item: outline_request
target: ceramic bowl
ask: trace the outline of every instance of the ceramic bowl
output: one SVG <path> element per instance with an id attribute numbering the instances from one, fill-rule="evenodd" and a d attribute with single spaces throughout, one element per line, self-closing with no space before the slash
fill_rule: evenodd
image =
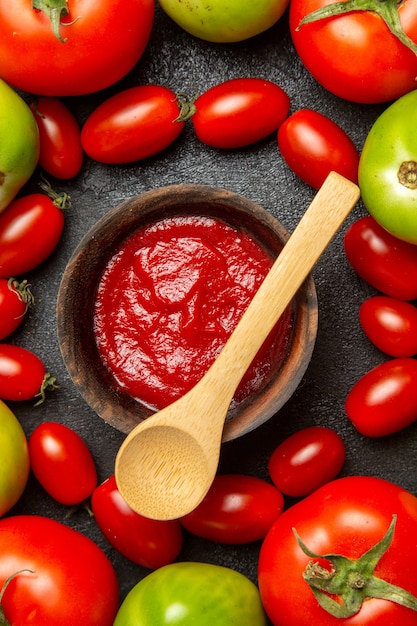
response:
<path id="1" fill-rule="evenodd" d="M 61 353 L 69 374 L 82 397 L 93 410 L 106 422 L 127 435 L 137 423 L 151 415 L 153 411 L 123 391 L 114 383 L 111 375 L 102 362 L 97 349 L 93 325 L 93 310 L 97 286 L 104 268 L 118 246 L 136 229 L 167 216 L 187 213 L 216 217 L 233 226 L 246 229 L 259 243 L 276 257 L 290 234 L 272 214 L 247 198 L 223 189 L 202 185 L 174 185 L 148 191 L 125 201 L 111 210 L 92 227 L 76 248 L 63 274 L 57 301 L 57 331 Z M 317 334 L 318 312 L 315 286 L 310 273 L 292 301 L 294 319 L 290 343 L 286 357 L 263 389 L 239 406 L 238 410 L 227 415 L 222 441 L 235 439 L 255 429 L 276 414 L 294 393 L 310 362 Z"/>

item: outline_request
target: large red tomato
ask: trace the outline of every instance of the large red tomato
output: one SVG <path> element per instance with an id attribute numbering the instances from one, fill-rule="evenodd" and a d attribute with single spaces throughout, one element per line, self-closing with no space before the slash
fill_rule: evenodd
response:
<path id="1" fill-rule="evenodd" d="M 351 101 L 363 103 L 377 103 L 393 100 L 414 89 L 417 72 L 417 0 L 405 0 L 401 2 L 389 2 L 346 0 L 336 4 L 340 7 L 345 1 L 347 12 L 329 16 L 329 12 L 334 11 L 335 0 L 292 0 L 290 7 L 290 28 L 294 45 L 304 65 L 317 81 L 335 95 Z M 385 14 L 387 20 L 393 21 L 398 9 L 398 26 L 412 48 L 408 47 L 390 31 L 380 14 Z M 325 14 L 317 21 L 300 25 L 304 17 L 321 8 Z"/>
<path id="2" fill-rule="evenodd" d="M 115 83 L 130 71 L 142 55 L 150 37 L 154 15 L 154 0 L 101 0 L 57 0 L 49 17 L 46 0 L 15 0 L 11 2 L 0 0 L 0 76 L 16 88 L 39 95 L 60 96 L 85 94 L 103 89 Z"/>
<path id="3" fill-rule="evenodd" d="M 260 551 L 258 583 L 263 604 L 274 626 L 341 626 L 415 626 L 417 622 L 417 578 L 415 574 L 417 519 L 417 498 L 406 490 L 390 482 L 373 477 L 353 476 L 332 481 L 291 507 L 278 518 L 266 537 Z"/>

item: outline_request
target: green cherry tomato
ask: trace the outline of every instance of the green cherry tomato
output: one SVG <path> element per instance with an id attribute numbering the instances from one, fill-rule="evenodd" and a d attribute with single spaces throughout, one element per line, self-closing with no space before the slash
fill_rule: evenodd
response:
<path id="1" fill-rule="evenodd" d="M 25 434 L 18 420 L 14 414 L 5 403 L 0 400 L 0 448 L 1 452 L 0 477 L 0 517 L 10 510 L 19 499 L 25 488 L 29 474 L 29 458 L 27 442 Z"/>
<path id="2" fill-rule="evenodd" d="M 414 90 L 394 102 L 377 118 L 365 141 L 359 163 L 359 183 L 362 199 L 368 211 L 380 225 L 397 238 L 417 245 L 417 90 Z"/>
<path id="3" fill-rule="evenodd" d="M 266 626 L 266 619 L 257 587 L 244 575 L 227 567 L 197 562 L 177 562 L 162 567 L 148 575 L 133 587 L 124 600 L 118 612 L 113 626 Z"/>

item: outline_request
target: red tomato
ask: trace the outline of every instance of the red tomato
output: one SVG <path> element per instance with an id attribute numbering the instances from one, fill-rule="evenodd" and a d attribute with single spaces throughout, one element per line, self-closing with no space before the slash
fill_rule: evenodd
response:
<path id="1" fill-rule="evenodd" d="M 212 485 L 202 502 L 195 510 L 180 519 L 183 526 L 190 532 L 205 539 L 225 544 L 242 544 L 252 542 L 263 538 L 275 520 L 282 512 L 284 505 L 284 499 L 282 495 L 274 486 L 259 478 L 237 474 L 216 475 Z"/>
<path id="2" fill-rule="evenodd" d="M 94 490 L 91 501 L 92 510 L 96 521 L 102 533 L 113 547 L 123 556 L 137 564 L 150 569 L 156 569 L 174 561 L 182 549 L 182 528 L 177 520 L 160 521 L 147 518 L 133 511 L 122 497 L 118 489 L 113 475 L 101 484 Z"/>
<path id="3" fill-rule="evenodd" d="M 39 130 L 40 144 L 40 152 L 39 163 L 48 174 L 60 179 L 68 179 L 77 175 L 81 169 L 83 158 L 83 152 L 81 144 L 80 129 L 74 116 L 64 103 L 57 98 L 45 97 L 30 105 Z"/>
<path id="4" fill-rule="evenodd" d="M 86 536 L 54 520 L 34 515 L 18 515 L 0 520 L 0 587 L 11 576 L 17 574 L 6 587 L 1 603 L 7 622 L 11 626 L 35 625 L 50 626 L 54 625 L 65 626 L 112 626 L 118 608 L 119 598 L 118 582 L 112 565 L 102 550 Z"/>
<path id="5" fill-rule="evenodd" d="M 296 51 L 307 69 L 319 83 L 335 95 L 355 102 L 366 103 L 376 103 L 394 100 L 415 88 L 415 78 L 417 74 L 417 58 L 415 52 L 404 45 L 390 30 L 378 14 L 383 12 L 384 5 L 380 11 L 380 3 L 371 0 L 365 5 L 349 4 L 350 12 L 306 24 L 300 25 L 301 20 L 313 11 L 325 7 L 329 9 L 335 0 L 292 0 L 290 7 L 290 31 Z M 407 0 L 392 4 L 392 12 L 398 11 L 400 23 L 405 34 L 416 44 L 417 40 L 417 0 Z M 390 12 L 386 9 L 385 16 Z"/>
<path id="6" fill-rule="evenodd" d="M 45 194 L 40 193 L 26 196 L 13 201 L 0 215 L 0 277 L 6 278 L 22 274 L 35 268 L 51 254 L 60 240 L 64 226 L 64 217 L 62 211 L 58 206 L 63 197 L 57 196 L 54 201 Z"/>
<path id="7" fill-rule="evenodd" d="M 274 451 L 269 459 L 268 468 L 272 481 L 282 493 L 294 497 L 306 496 L 327 482 L 334 479 L 341 470 L 345 460 L 345 446 L 340 436 L 330 428 L 318 426 L 312 426 L 296 432 L 283 441 Z"/>
<path id="8" fill-rule="evenodd" d="M 33 7 L 33 3 L 26 0 L 17 0 L 10 4 L 5 0 L 0 0 L 0 76 L 7 82 L 17 88 L 30 93 L 52 96 L 82 95 L 103 89 L 115 83 L 130 71 L 141 57 L 148 42 L 154 19 L 154 0 L 148 0 L 104 0 L 100 2 L 89 0 L 63 0 L 53 3 L 54 16 L 58 17 L 55 33 L 51 21 L 44 11 Z M 48 3 L 39 2 L 35 5 L 47 7 Z"/>
<path id="9" fill-rule="evenodd" d="M 278 145 L 284 159 L 293 172 L 302 180 L 318 190 L 331 171 L 335 171 L 357 184 L 358 178 L 359 154 L 352 140 L 335 122 L 320 113 L 307 109 L 302 109 L 291 115 L 280 127 L 278 131 Z"/>
<path id="10" fill-rule="evenodd" d="M 256 78 L 239 78 L 226 81 L 209 89 L 195 100 L 196 111 L 191 118 L 197 138 L 202 142 L 212 147 L 230 149 L 246 146 L 261 140 L 275 131 L 289 114 L 290 100 L 287 94 L 277 85 L 267 80 Z"/>
<path id="11" fill-rule="evenodd" d="M 180 102 L 174 92 L 164 86 L 146 85 L 127 89 L 111 97 L 100 105 L 87 119 L 82 129 L 81 137 L 82 145 L 86 153 L 93 159 L 100 162 L 112 164 L 128 163 L 149 157 L 158 153 L 168 147 L 179 135 L 183 129 L 185 122 L 177 121 L 181 111 Z"/>
<path id="12" fill-rule="evenodd" d="M 357 430 L 363 435 L 370 437 L 381 437 L 397 432 L 414 422 L 417 418 L 417 360 L 409 358 L 395 358 L 383 363 L 373 368 L 357 381 L 350 391 L 346 399 L 345 407 L 347 415 Z"/>
<path id="13" fill-rule="evenodd" d="M 274 524 L 261 547 L 259 562 L 258 583 L 263 604 L 274 626 L 336 626 L 341 624 L 347 626 L 415 626 L 417 619 L 417 579 L 414 566 L 417 556 L 417 543 L 412 539 L 417 534 L 417 498 L 397 485 L 374 477 L 352 476 L 330 482 L 285 511 Z M 393 601 L 372 597 L 372 573 L 378 580 L 386 581 L 388 593 L 393 597 Z M 352 616 L 337 618 L 320 605 L 318 600 L 327 601 L 331 610 L 352 610 Z M 396 603 L 398 587 L 406 591 L 405 596 L 414 603 L 414 610 Z M 336 555 L 342 555 L 351 561 L 333 558 L 337 574 L 333 579 L 330 559 Z M 338 582 L 339 588 L 331 595 L 320 593 L 320 588 L 328 584 L 333 591 Z M 313 554 L 307 555 L 298 543 L 294 529 L 304 544 Z M 364 578 L 371 577 L 371 584 L 364 588 L 359 587 Z M 392 530 L 393 515 L 397 515 L 391 546 L 389 541 Z M 383 539 L 377 550 L 369 555 L 362 556 Z M 347 607 L 341 605 L 343 591 L 347 592 L 344 601 L 351 600 Z M 319 589 L 314 592 L 309 583 L 315 582 Z M 326 559 L 317 557 L 326 554 Z"/>
<path id="14" fill-rule="evenodd" d="M 26 279 L 20 283 L 16 280 L 12 278 L 8 279 L 0 278 L 0 341 L 11 334 L 21 324 L 28 309 L 33 303 L 33 297 Z"/>
<path id="15" fill-rule="evenodd" d="M 389 296 L 403 300 L 413 300 L 417 298 L 417 246 L 400 240 L 387 232 L 370 215 L 359 219 L 350 226 L 345 235 L 344 242 L 346 257 L 352 267 L 359 276 L 376 289 Z"/>
<path id="16" fill-rule="evenodd" d="M 393 357 L 410 357 L 417 354 L 417 308 L 410 303 L 386 296 L 375 296 L 364 301 L 361 306 L 359 314 L 361 326 L 369 339 L 378 349 Z"/>
<path id="17" fill-rule="evenodd" d="M 76 505 L 87 499 L 93 492 L 97 484 L 97 473 L 95 463 L 90 451 L 83 439 L 72 429 L 62 424 L 51 422 L 44 422 L 36 427 L 29 438 L 28 443 L 31 469 L 39 482 L 52 498 L 65 505 Z"/>
<path id="18" fill-rule="evenodd" d="M 25 348 L 11 344 L 0 343 L 0 398 L 4 400 L 17 401 L 31 399 L 38 396 L 41 397 L 36 404 L 40 404 L 45 399 L 45 393 L 48 388 L 54 389 L 56 387 L 55 382 L 55 378 L 46 372 L 44 364 L 39 357 L 29 350 Z"/>

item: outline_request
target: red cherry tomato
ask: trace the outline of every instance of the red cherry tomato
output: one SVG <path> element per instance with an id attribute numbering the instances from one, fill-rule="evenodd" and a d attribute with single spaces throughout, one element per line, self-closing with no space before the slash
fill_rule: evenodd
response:
<path id="1" fill-rule="evenodd" d="M 345 446 L 340 436 L 330 428 L 318 426 L 313 426 L 296 432 L 281 443 L 274 451 L 269 459 L 268 468 L 272 481 L 282 493 L 294 497 L 300 497 L 308 495 L 327 482 L 334 479 L 341 470 L 345 460 Z"/>
<path id="2" fill-rule="evenodd" d="M 169 146 L 181 134 L 185 123 L 177 120 L 181 112 L 181 104 L 175 93 L 166 87 L 154 85 L 146 85 L 127 89 L 111 97 L 100 105 L 87 119 L 82 129 L 81 136 L 82 145 L 86 153 L 95 161 L 111 164 L 118 164 L 131 162 L 147 158 L 160 152 Z"/>
<path id="3" fill-rule="evenodd" d="M 77 175 L 81 169 L 83 158 L 83 152 L 81 144 L 81 131 L 73 114 L 61 100 L 51 97 L 43 97 L 30 105 L 39 130 L 40 144 L 40 151 L 39 164 L 49 174 L 60 179 L 70 179 Z"/>
<path id="4" fill-rule="evenodd" d="M 417 418 L 417 360 L 410 358 L 395 358 L 376 366 L 357 381 L 348 394 L 346 400 L 345 407 L 347 415 L 357 430 L 363 435 L 370 437 L 379 437 L 389 435 L 402 429 L 414 422 Z"/>
<path id="5" fill-rule="evenodd" d="M 16 330 L 22 322 L 28 309 L 33 303 L 33 297 L 26 279 L 20 283 L 16 280 L 12 278 L 8 279 L 0 278 L 0 341 Z"/>
<path id="6" fill-rule="evenodd" d="M 281 493 L 271 484 L 257 477 L 235 474 L 217 475 L 213 483 L 204 499 L 196 509 L 180 519 L 181 524 L 190 532 L 205 539 L 225 544 L 243 544 L 258 540 L 264 537 L 273 523 L 282 512 L 284 505 L 284 499 Z"/>
<path id="7" fill-rule="evenodd" d="M 226 81 L 209 89 L 195 100 L 196 111 L 191 118 L 197 138 L 203 143 L 216 148 L 232 149 L 249 145 L 261 140 L 277 130 L 288 114 L 290 105 L 290 100 L 288 96 L 278 85 L 266 80 L 255 78 L 240 78 Z"/>
<path id="8" fill-rule="evenodd" d="M 35 268 L 52 253 L 61 237 L 64 226 L 64 217 L 60 205 L 65 202 L 66 196 L 56 196 L 54 201 L 43 193 L 27 195 L 14 201 L 0 214 L 0 277 L 7 278 L 25 273 Z"/>
<path id="9" fill-rule="evenodd" d="M 55 378 L 46 372 L 44 364 L 38 356 L 29 350 L 12 344 L 0 343 L 0 399 L 13 401 L 28 400 L 39 396 L 38 405 L 45 399 L 45 393 L 48 388 L 55 388 Z"/>
<path id="10" fill-rule="evenodd" d="M 320 113 L 307 109 L 302 109 L 291 115 L 280 127 L 278 131 L 278 145 L 284 159 L 293 172 L 303 181 L 314 188 L 318 189 L 331 171 L 335 171 L 357 184 L 358 178 L 359 154 L 353 142 L 343 129 L 330 119 Z"/>
<path id="11" fill-rule="evenodd" d="M 393 357 L 410 357 L 417 354 L 417 308 L 409 302 L 386 296 L 375 296 L 364 301 L 361 306 L 359 314 L 361 326 L 369 339 L 378 349 Z"/>
<path id="12" fill-rule="evenodd" d="M 344 242 L 346 257 L 352 267 L 359 276 L 376 289 L 389 296 L 403 300 L 413 300 L 417 298 L 417 246 L 398 239 L 385 230 L 370 216 L 366 216 L 353 223 L 346 232 Z"/>
<path id="13" fill-rule="evenodd" d="M 31 469 L 39 482 L 52 498 L 65 505 L 76 505 L 87 499 L 93 492 L 97 484 L 97 473 L 95 463 L 90 451 L 84 441 L 74 430 L 60 423 L 44 422 L 35 428 L 28 440 L 29 453 Z"/>
<path id="14" fill-rule="evenodd" d="M 182 528 L 177 520 L 162 521 L 149 519 L 133 511 L 125 501 L 118 490 L 115 479 L 114 474 L 101 484 L 94 490 L 91 501 L 92 510 L 96 521 L 102 533 L 113 547 L 122 555 L 135 563 L 150 569 L 156 569 L 174 561 L 182 549 Z"/>

